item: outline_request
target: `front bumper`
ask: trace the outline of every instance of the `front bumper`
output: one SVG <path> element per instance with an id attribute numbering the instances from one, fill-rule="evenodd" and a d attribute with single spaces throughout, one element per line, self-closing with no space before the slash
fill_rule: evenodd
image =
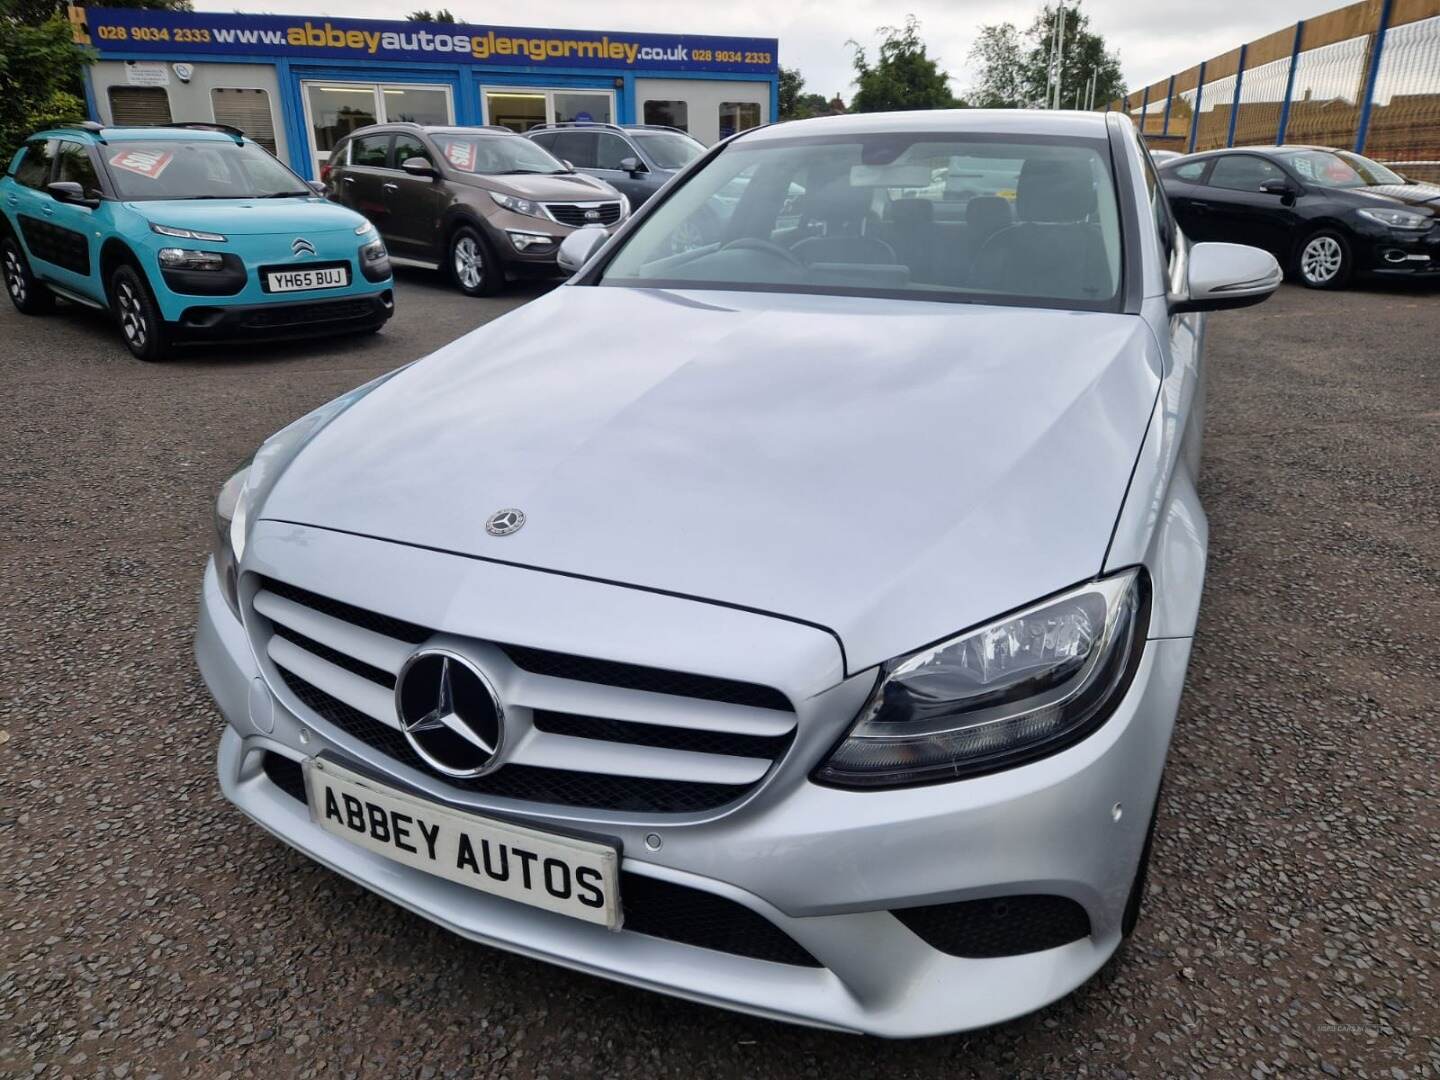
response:
<path id="1" fill-rule="evenodd" d="M 627 931 L 614 932 L 477 892 L 407 868 L 337 838 L 311 823 L 306 807 L 271 781 L 261 767 L 265 751 L 296 760 L 323 751 L 386 771 L 397 786 L 421 787 L 311 716 L 298 716 L 271 691 L 254 657 L 248 634 L 225 605 L 212 567 L 206 569 L 196 650 L 200 669 L 227 722 L 219 750 L 219 778 L 224 795 L 269 832 L 340 874 L 469 939 L 652 990 L 754 1014 L 790 1021 L 893 1037 L 922 1036 L 991 1025 L 1032 1011 L 1069 993 L 1096 973 L 1120 943 L 1122 915 L 1150 818 L 1189 655 L 1189 639 L 1151 640 L 1131 691 L 1112 718 L 1093 736 L 1057 755 L 1007 772 L 950 784 L 880 792 L 840 791 L 805 780 L 810 765 L 778 774 L 768 790 L 734 809 L 699 819 L 621 816 L 602 828 L 622 845 L 622 870 L 722 896 L 757 912 L 810 953 L 820 967 L 768 962 Z M 934 949 L 889 913 L 894 908 L 1027 893 L 1055 894 L 1078 901 L 1089 916 L 1091 935 L 1043 952 L 965 960 Z M 529 824 L 595 830 L 593 815 L 577 814 L 567 823 L 549 808 Z M 846 698 L 846 714 L 831 719 L 842 730 L 856 705 Z M 483 799 L 456 797 L 450 801 L 483 810 Z M 647 850 L 647 835 L 663 839 L 660 850 Z"/>
<path id="2" fill-rule="evenodd" d="M 1398 230 L 1367 222 L 1362 229 L 1357 230 L 1361 246 L 1358 265 L 1362 271 L 1384 276 L 1425 278 L 1440 276 L 1440 225 L 1436 225 L 1424 232 Z"/>
<path id="3" fill-rule="evenodd" d="M 258 339 L 279 340 L 365 331 L 381 327 L 394 313 L 393 291 L 386 290 L 365 295 L 345 295 L 329 299 L 228 305 L 199 304 L 185 308 L 177 321 L 168 324 L 173 340 L 180 342 L 207 342 L 235 339 L 250 341 Z"/>

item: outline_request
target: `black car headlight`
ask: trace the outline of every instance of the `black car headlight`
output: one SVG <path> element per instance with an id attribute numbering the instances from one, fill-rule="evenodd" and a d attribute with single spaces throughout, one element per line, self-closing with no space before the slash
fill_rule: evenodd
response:
<path id="1" fill-rule="evenodd" d="M 200 249 L 188 249 L 172 247 L 158 249 L 157 258 L 163 269 L 170 270 L 207 271 L 219 271 L 225 268 L 225 259 L 223 253 Z"/>
<path id="2" fill-rule="evenodd" d="M 1381 208 L 1361 208 L 1355 212 L 1361 217 L 1397 230 L 1422 231 L 1429 229 L 1436 219 L 1431 215 L 1407 209 L 1379 207 Z"/>
<path id="3" fill-rule="evenodd" d="M 1010 767 L 1062 749 L 1096 729 L 1110 714 L 1132 681 L 1143 646 L 1149 606 L 1148 581 L 1138 569 L 1081 586 L 991 623 L 885 664 L 876 686 L 854 726 L 812 776 L 817 782 L 834 786 L 872 788 L 939 782 Z"/>

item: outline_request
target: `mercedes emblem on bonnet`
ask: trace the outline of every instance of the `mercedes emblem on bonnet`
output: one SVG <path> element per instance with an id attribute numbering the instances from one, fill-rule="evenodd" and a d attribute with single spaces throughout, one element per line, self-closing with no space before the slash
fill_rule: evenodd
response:
<path id="1" fill-rule="evenodd" d="M 506 508 L 497 511 L 488 518 L 485 527 L 488 534 L 495 536 L 507 536 L 516 532 L 525 524 L 526 516 L 523 511 L 516 508 Z"/>

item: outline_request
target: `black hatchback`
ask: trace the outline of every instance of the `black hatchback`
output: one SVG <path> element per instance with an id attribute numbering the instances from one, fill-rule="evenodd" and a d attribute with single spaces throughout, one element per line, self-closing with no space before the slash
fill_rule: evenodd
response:
<path id="1" fill-rule="evenodd" d="M 1226 241 L 1266 248 L 1295 277 L 1311 288 L 1340 288 L 1356 273 L 1440 277 L 1440 186 L 1413 182 L 1381 164 L 1351 152 L 1319 147 L 1286 145 L 1227 149 L 1187 156 L 1161 165 L 1159 171 L 1167 196 L 1185 234 L 1194 241 Z"/>

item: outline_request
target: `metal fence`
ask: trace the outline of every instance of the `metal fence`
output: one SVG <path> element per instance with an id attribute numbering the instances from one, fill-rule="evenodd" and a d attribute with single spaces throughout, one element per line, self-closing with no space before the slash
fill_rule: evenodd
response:
<path id="1" fill-rule="evenodd" d="M 1152 146 L 1191 152 L 1229 146 L 1290 143 L 1309 143 L 1351 149 L 1396 167 L 1413 177 L 1440 181 L 1440 0 L 1363 0 L 1257 39 L 1130 94 L 1107 107 L 1129 112 Z"/>

